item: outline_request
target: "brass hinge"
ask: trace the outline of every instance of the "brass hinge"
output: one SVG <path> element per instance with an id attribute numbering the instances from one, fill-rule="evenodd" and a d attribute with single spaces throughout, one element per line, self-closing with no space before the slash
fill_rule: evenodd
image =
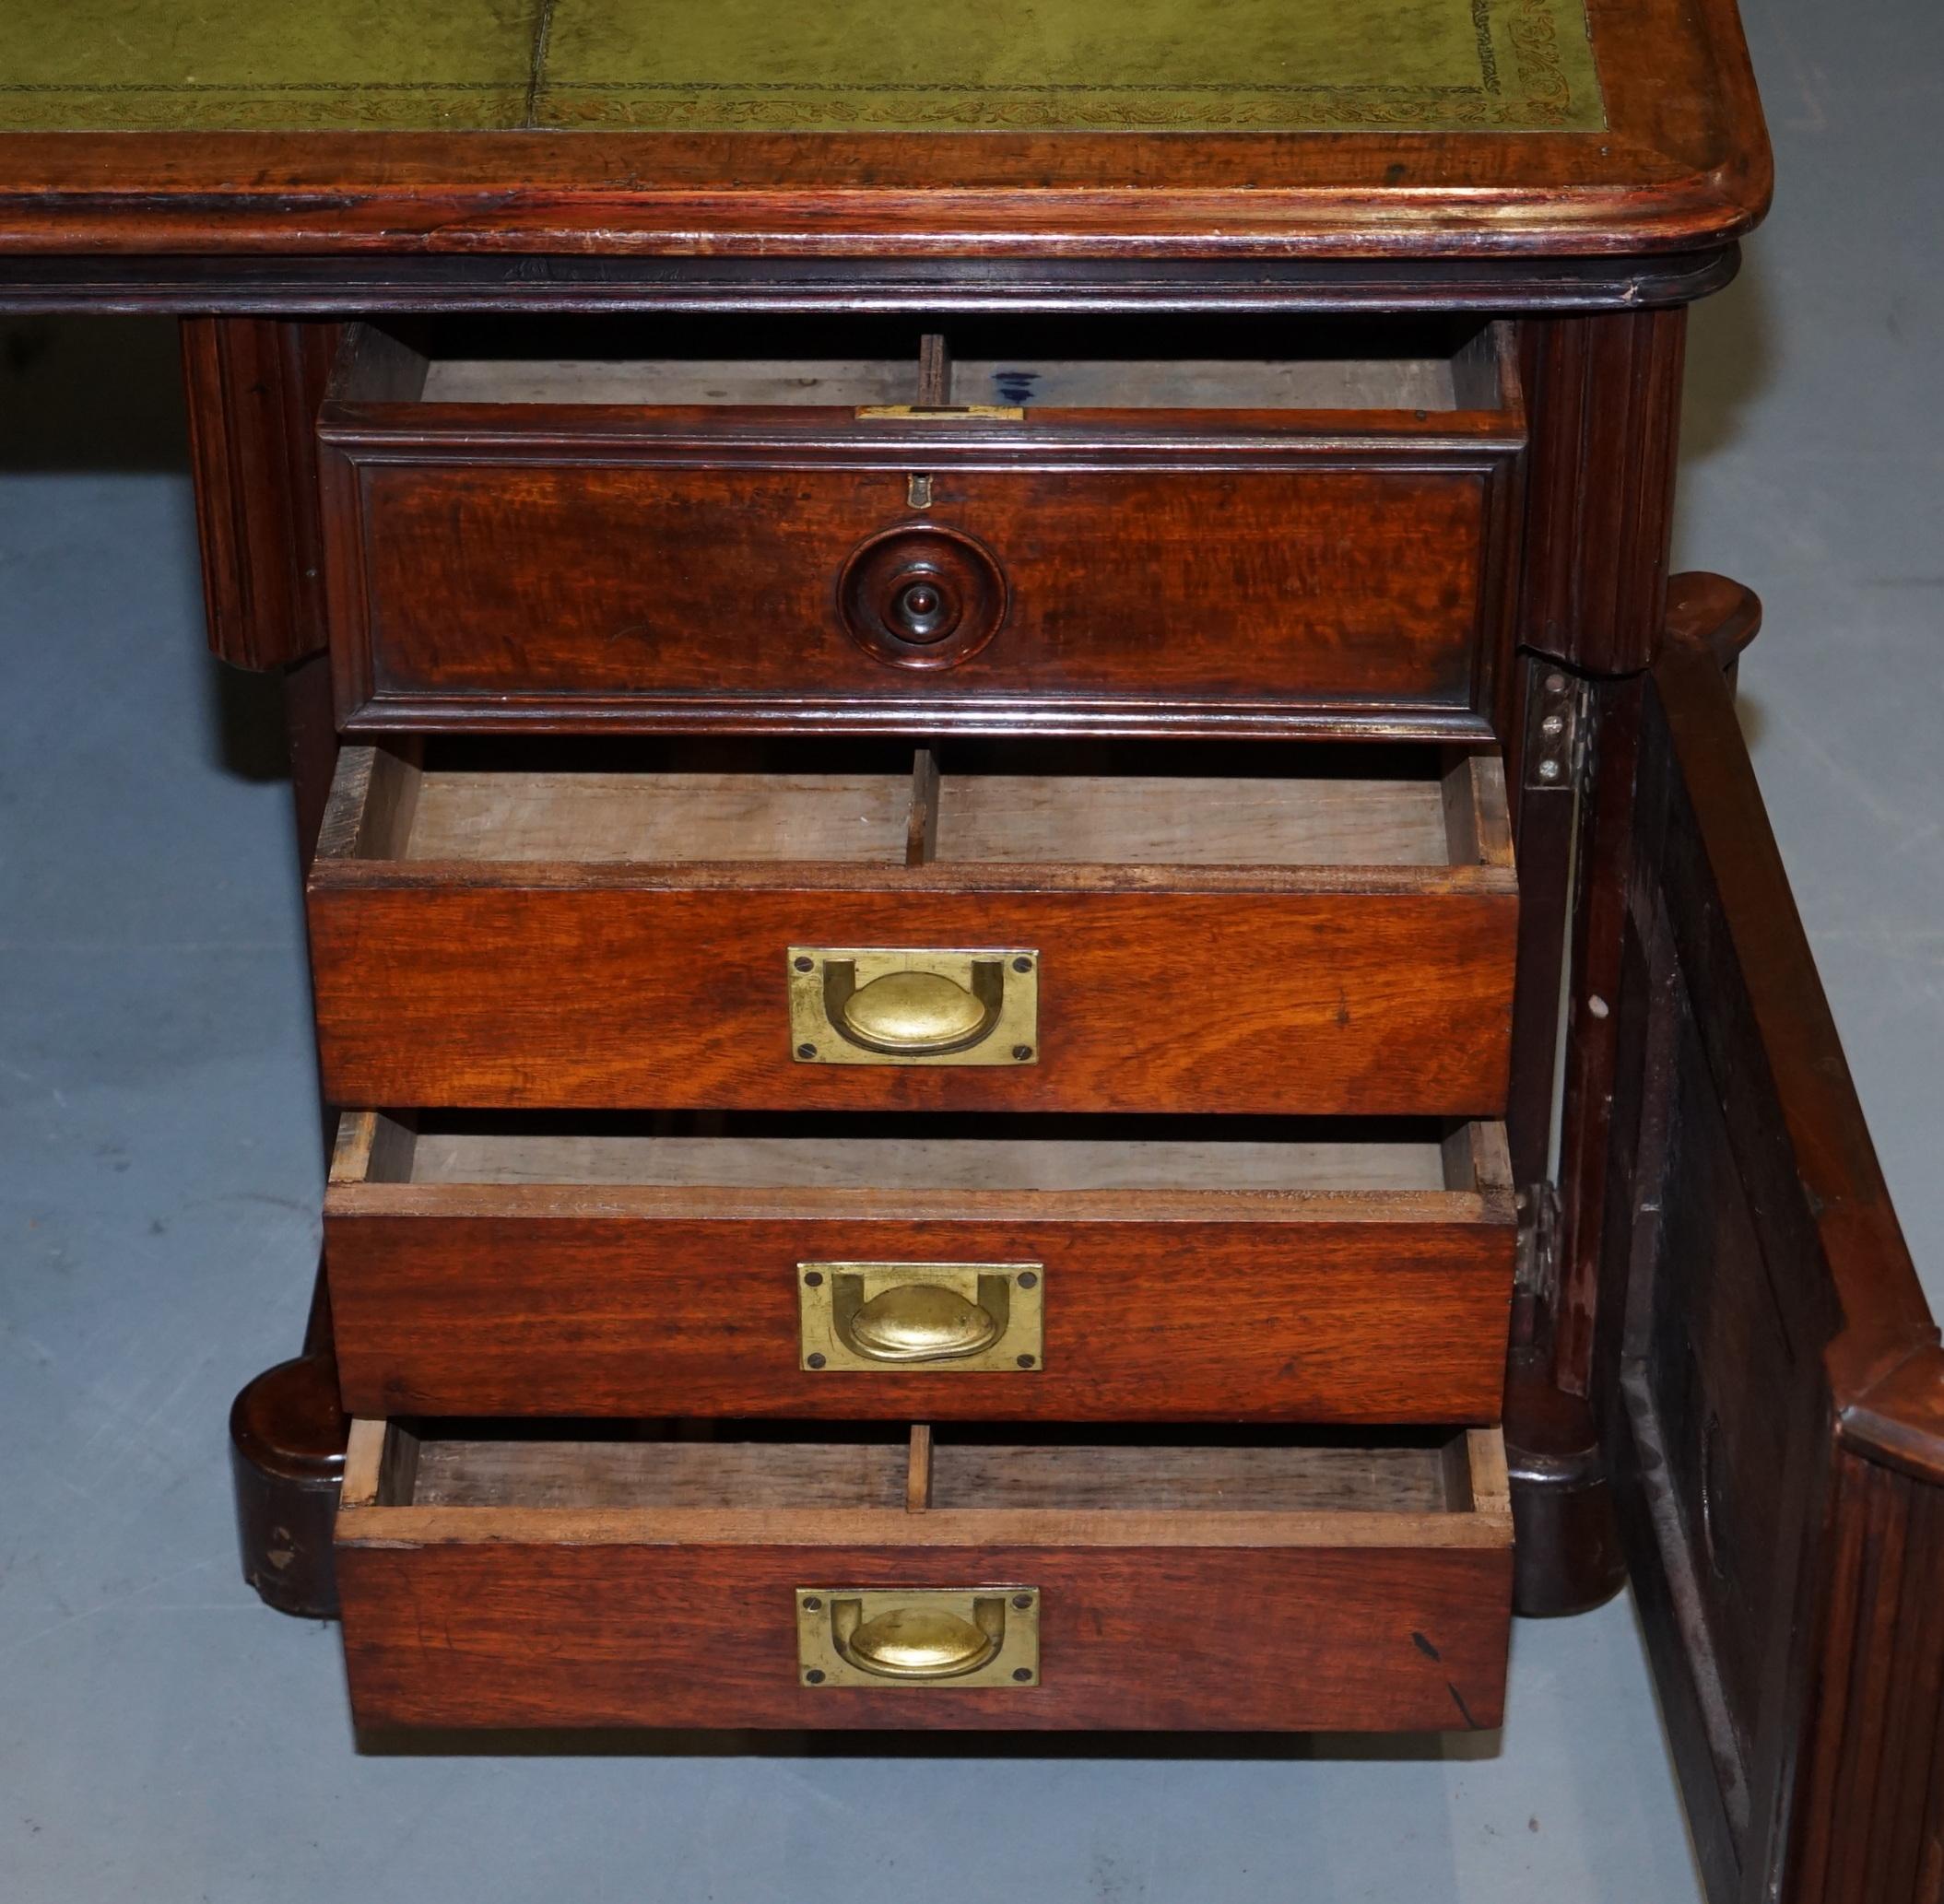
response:
<path id="1" fill-rule="evenodd" d="M 1556 1310 L 1560 1287 L 1561 1209 L 1558 1188 L 1548 1181 L 1523 1187 L 1516 1195 L 1519 1214 L 1514 1270 L 1513 1342 L 1521 1346 L 1537 1339 L 1543 1321 Z"/>
<path id="2" fill-rule="evenodd" d="M 1569 675 L 1561 667 L 1549 667 L 1539 674 L 1535 692 L 1529 697 L 1525 753 L 1525 786 L 1540 790 L 1571 788 L 1580 782 L 1586 767 L 1591 723 L 1591 685 Z"/>

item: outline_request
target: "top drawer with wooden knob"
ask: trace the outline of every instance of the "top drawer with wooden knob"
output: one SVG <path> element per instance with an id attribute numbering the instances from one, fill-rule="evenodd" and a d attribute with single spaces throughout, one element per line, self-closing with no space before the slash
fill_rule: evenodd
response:
<path id="1" fill-rule="evenodd" d="M 937 332 L 861 323 L 832 334 L 806 322 L 689 329 L 665 320 L 579 320 L 560 326 L 353 328 L 321 418 L 329 606 L 339 715 L 353 732 L 536 726 L 552 731 L 815 722 L 890 731 L 990 728 L 997 716 L 1058 730 L 1149 731 L 1158 712 L 1226 733 L 1353 730 L 1484 738 L 1505 648 L 1524 412 L 1508 329 L 1441 320 L 1316 324 L 1208 320 L 1178 335 L 1152 321 Z"/>

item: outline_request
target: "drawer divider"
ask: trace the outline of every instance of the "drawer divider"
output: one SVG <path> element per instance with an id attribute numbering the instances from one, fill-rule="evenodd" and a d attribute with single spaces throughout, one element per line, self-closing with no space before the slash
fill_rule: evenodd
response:
<path id="1" fill-rule="evenodd" d="M 1453 750 L 1443 776 L 1443 805 L 1450 864 L 1455 867 L 1480 866 L 1511 871 L 1515 864 L 1503 771 L 1495 755 L 1473 750 Z"/>
<path id="2" fill-rule="evenodd" d="M 1470 1510 L 1490 1520 L 1509 1524 L 1512 1510 L 1509 1489 L 1509 1475 L 1503 1436 L 1498 1429 L 1467 1429 L 1464 1439 L 1467 1466 L 1467 1476 Z"/>
<path id="3" fill-rule="evenodd" d="M 922 406 L 944 406 L 951 404 L 951 357 L 947 336 L 938 333 L 926 333 L 921 337 L 917 403 Z"/>
<path id="4" fill-rule="evenodd" d="M 910 1433 L 905 1506 L 907 1512 L 917 1513 L 928 1510 L 931 1505 L 933 1475 L 933 1428 L 930 1423 L 913 1423 Z"/>
<path id="5" fill-rule="evenodd" d="M 939 817 L 940 776 L 936 754 L 928 747 L 920 747 L 914 757 L 909 808 L 905 864 L 909 868 L 929 864 L 936 859 Z"/>

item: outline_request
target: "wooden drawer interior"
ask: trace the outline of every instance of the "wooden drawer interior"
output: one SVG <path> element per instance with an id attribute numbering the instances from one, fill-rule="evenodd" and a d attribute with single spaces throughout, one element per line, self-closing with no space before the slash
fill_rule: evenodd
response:
<path id="1" fill-rule="evenodd" d="M 967 1198 L 1110 1193 L 1178 1205 L 1205 1195 L 1260 1197 L 1263 1220 L 1315 1210 L 1321 1199 L 1376 1217 L 1396 1200 L 1464 1199 L 1452 1212 L 1479 1212 L 1510 1193 L 1502 1125 L 1423 1122 L 1354 1124 L 1294 1119 L 968 1117 L 902 1118 L 670 1112 L 632 1117 L 523 1117 L 436 1111 L 349 1114 L 342 1121 L 331 1181 L 341 1209 L 352 1209 L 355 1188 L 548 1186 L 569 1198 L 577 1188 L 755 1191 L 767 1206 L 787 1193 L 831 1191 L 880 1193 L 906 1207 L 964 1208 Z"/>
<path id="2" fill-rule="evenodd" d="M 901 751 L 890 744 L 834 746 L 646 742 L 563 756 L 548 748 L 448 741 L 351 751 L 322 851 L 330 856 L 411 862 L 712 864 L 759 862 L 874 865 L 1490 869 L 1511 880 L 1512 853 L 1502 768 L 1495 754 L 1451 749 L 1177 748 L 1164 754 L 1100 744 L 1062 747 L 1057 772 L 1049 751 L 1028 745 L 960 743 Z M 553 764 L 606 756 L 600 768 Z M 1158 757 L 1175 770 L 1153 772 Z"/>
<path id="3" fill-rule="evenodd" d="M 1343 321 L 1222 317 L 1167 320 L 1095 315 L 1084 319 L 917 317 L 893 320 L 692 320 L 644 317 L 388 323 L 367 336 L 351 360 L 362 368 L 339 392 L 442 405 L 745 408 L 844 407 L 858 411 L 960 410 L 999 420 L 1022 412 L 1186 411 L 1388 415 L 1416 422 L 1469 412 L 1506 414 L 1518 403 L 1508 327 L 1454 316 Z"/>
<path id="4" fill-rule="evenodd" d="M 1502 1452 L 1496 1429 L 1353 1436 L 1302 1429 L 1218 1430 L 1161 1438 L 1154 1429 L 916 1426 L 645 1421 L 590 1436 L 569 1426 L 357 1422 L 343 1497 L 345 1512 L 409 1512 L 390 1534 L 453 1509 L 570 1516 L 623 1510 L 668 1515 L 667 1534 L 761 1541 L 863 1535 L 902 1546 L 953 1536 L 957 1516 L 994 1517 L 997 1538 L 1094 1544 L 1131 1534 L 1171 1545 L 1219 1534 L 1197 1517 L 1245 1518 L 1251 1537 L 1268 1545 L 1459 1545 L 1493 1542 L 1503 1505 Z M 1155 1522 L 1161 1514 L 1184 1517 L 1172 1527 Z"/>

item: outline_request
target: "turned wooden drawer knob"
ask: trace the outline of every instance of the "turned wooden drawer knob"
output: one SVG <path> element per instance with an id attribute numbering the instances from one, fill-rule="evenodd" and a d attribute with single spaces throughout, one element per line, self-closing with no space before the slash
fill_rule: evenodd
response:
<path id="1" fill-rule="evenodd" d="M 910 583 L 894 601 L 891 618 L 899 635 L 912 641 L 933 641 L 948 632 L 952 623 L 952 611 L 941 590 L 933 583 L 924 582 Z"/>
<path id="2" fill-rule="evenodd" d="M 866 540 L 848 558 L 839 582 L 839 608 L 848 632 L 870 653 L 890 664 L 918 669 L 944 668 L 957 664 L 983 648 L 1004 621 L 1008 601 L 1005 577 L 992 554 L 969 535 L 926 525 L 893 529 Z"/>

